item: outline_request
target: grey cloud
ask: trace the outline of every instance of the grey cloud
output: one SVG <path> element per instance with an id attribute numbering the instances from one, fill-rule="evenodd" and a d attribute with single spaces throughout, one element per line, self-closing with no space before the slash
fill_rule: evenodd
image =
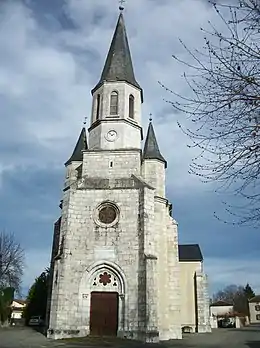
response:
<path id="1" fill-rule="evenodd" d="M 61 195 L 62 181 L 64 173 L 61 169 L 55 170 L 48 167 L 44 169 L 37 169 L 29 166 L 27 167 L 16 167 L 10 171 L 5 170 L 2 174 L 2 185 L 1 190 L 0 213 L 1 228 L 4 228 L 9 231 L 15 233 L 16 237 L 21 243 L 24 248 L 49 249 L 51 244 L 53 227 L 53 223 L 57 218 L 60 212 L 58 206 L 59 200 Z"/>
<path id="2" fill-rule="evenodd" d="M 63 164 L 71 153 L 81 127 L 85 115 L 90 116 L 91 98 L 90 91 L 99 78 L 114 28 L 118 13 L 116 3 L 114 8 L 108 0 L 92 1 L 71 0 L 63 1 L 30 0 L 25 2 L 7 2 L 0 8 L 0 42 L 1 46 L 0 69 L 0 101 L 2 114 L 0 132 L 0 163 L 1 225 L 16 232 L 29 250 L 30 263 L 37 262 L 37 248 L 45 255 L 49 255 L 53 221 L 59 213 L 58 205 L 63 177 Z M 125 14 L 129 37 L 137 78 L 144 89 L 143 122 L 146 129 L 150 111 L 154 114 L 155 129 L 161 150 L 170 165 L 167 173 L 168 183 L 168 191 L 176 208 L 176 213 L 180 226 L 180 234 L 190 236 L 185 239 L 199 241 L 203 246 L 204 254 L 210 256 L 211 250 L 208 235 L 218 230 L 220 224 L 210 217 L 210 207 L 204 193 L 206 189 L 196 178 L 188 175 L 188 165 L 194 153 L 186 147 L 188 141 L 178 128 L 176 121 L 178 116 L 164 101 L 168 96 L 158 83 L 159 80 L 180 93 L 186 93 L 187 89 L 182 76 L 183 71 L 172 59 L 172 54 L 185 54 L 178 42 L 179 36 L 191 47 L 198 47 L 203 42 L 199 27 L 215 16 L 210 6 L 203 1 L 187 0 L 144 1 L 134 0 L 127 4 Z M 36 275 L 37 270 L 31 271 L 29 266 L 26 275 L 26 283 L 30 281 L 30 272 Z M 222 239 L 216 235 L 215 242 L 221 245 Z M 202 210 L 207 210 L 207 218 Z"/>

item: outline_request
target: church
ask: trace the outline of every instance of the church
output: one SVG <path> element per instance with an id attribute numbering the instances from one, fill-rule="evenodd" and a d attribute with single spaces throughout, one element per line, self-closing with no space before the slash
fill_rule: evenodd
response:
<path id="1" fill-rule="evenodd" d="M 209 304 L 207 278 L 203 270 L 203 258 L 198 244 L 178 245 L 178 224 L 172 216 L 172 204 L 167 200 L 165 192 L 167 161 L 160 151 L 153 124 L 151 120 L 142 147 L 143 135 L 141 109 L 143 101 L 143 91 L 135 76 L 123 14 L 121 10 L 110 47 L 100 79 L 91 92 L 93 101 L 89 129 L 83 127 L 72 155 L 65 164 L 66 170 L 63 194 L 60 206 L 62 215 L 55 224 L 51 260 L 51 283 L 49 289 L 46 319 L 47 337 L 55 339 L 92 335 L 97 336 L 113 336 L 150 342 L 173 339 L 181 339 L 183 330 L 187 329 L 193 332 L 210 332 Z"/>

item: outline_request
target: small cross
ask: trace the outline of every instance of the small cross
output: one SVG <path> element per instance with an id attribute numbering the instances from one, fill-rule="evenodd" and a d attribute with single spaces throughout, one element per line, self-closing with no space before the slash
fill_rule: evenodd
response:
<path id="1" fill-rule="evenodd" d="M 120 3 L 119 10 L 122 11 L 124 10 L 124 2 L 125 4 L 126 0 L 119 0 L 119 5 Z"/>
<path id="2" fill-rule="evenodd" d="M 149 114 L 150 118 L 149 116 L 149 121 L 152 122 L 152 113 Z"/>
<path id="3" fill-rule="evenodd" d="M 87 117 L 84 117 L 84 121 L 83 124 L 86 125 L 87 119 Z"/>

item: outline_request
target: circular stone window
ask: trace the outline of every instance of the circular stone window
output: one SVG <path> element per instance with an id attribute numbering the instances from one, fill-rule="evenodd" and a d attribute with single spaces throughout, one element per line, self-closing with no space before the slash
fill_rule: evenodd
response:
<path id="1" fill-rule="evenodd" d="M 119 211 L 117 207 L 113 204 L 108 202 L 102 204 L 98 207 L 97 216 L 98 223 L 104 226 L 111 226 L 117 223 L 118 221 L 119 215 Z"/>

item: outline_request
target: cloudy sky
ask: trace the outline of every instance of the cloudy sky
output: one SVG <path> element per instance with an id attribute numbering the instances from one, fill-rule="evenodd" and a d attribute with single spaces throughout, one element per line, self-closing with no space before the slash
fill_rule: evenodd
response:
<path id="1" fill-rule="evenodd" d="M 90 116 L 91 106 L 91 90 L 99 79 L 118 16 L 118 0 L 16 0 L 0 2 L 0 101 L 1 111 L 0 142 L 0 228 L 14 233 L 26 251 L 26 268 L 23 285 L 24 291 L 49 263 L 49 259 L 54 221 L 59 215 L 59 203 L 64 175 L 64 163 L 70 155 L 81 129 L 84 116 Z M 188 174 L 189 164 L 194 154 L 187 148 L 188 140 L 176 126 L 180 116 L 163 100 L 171 98 L 159 85 L 158 80 L 182 94 L 189 93 L 181 75 L 185 69 L 172 60 L 172 53 L 185 58 L 185 53 L 178 42 L 179 37 L 190 47 L 199 47 L 204 45 L 199 26 L 206 25 L 209 19 L 215 20 L 215 15 L 207 0 L 128 0 L 125 12 L 125 18 L 137 79 L 144 90 L 143 125 L 146 131 L 149 113 L 153 113 L 155 127 L 161 151 L 168 161 L 167 184 L 168 195 L 174 206 L 174 215 L 179 223 L 179 239 L 181 243 L 200 243 L 205 259 L 205 268 L 209 276 L 211 292 L 231 283 L 242 284 L 249 282 L 256 290 L 260 291 L 259 266 L 259 252 L 260 232 L 252 228 L 227 225 L 214 218 L 213 211 L 225 218 L 222 202 L 226 197 L 214 195 L 214 187 L 200 183 L 197 178 Z"/>

